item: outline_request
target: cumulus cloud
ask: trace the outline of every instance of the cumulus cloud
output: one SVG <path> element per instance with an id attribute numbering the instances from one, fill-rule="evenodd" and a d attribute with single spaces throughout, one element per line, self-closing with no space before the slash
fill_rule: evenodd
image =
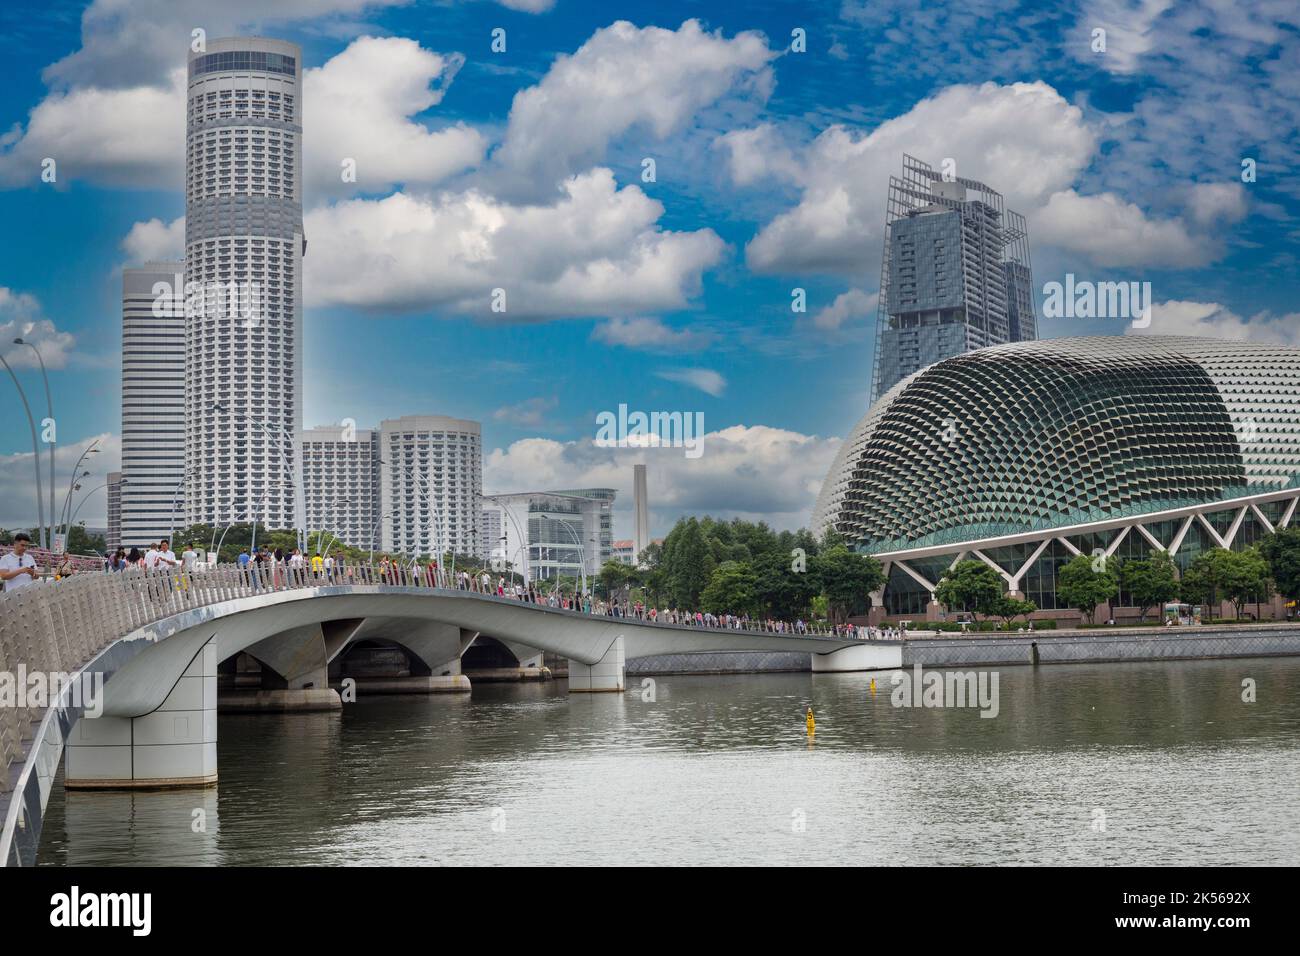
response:
<path id="1" fill-rule="evenodd" d="M 602 159 L 611 140 L 637 127 L 660 139 L 681 130 L 699 111 L 733 93 L 765 99 L 773 81 L 768 63 L 775 55 L 760 32 L 748 31 L 727 39 L 719 32 L 706 32 L 697 20 L 687 20 L 676 31 L 657 27 L 640 28 L 623 20 L 595 32 L 574 54 L 557 58 L 540 83 L 519 92 L 514 98 L 503 143 L 493 156 L 515 189 L 540 183 L 544 190 Z"/>
<path id="2" fill-rule="evenodd" d="M 591 439 L 563 442 L 540 438 L 524 439 L 484 456 L 484 487 L 491 493 L 505 493 L 527 488 L 610 487 L 617 489 L 616 523 L 625 529 L 631 526 L 632 464 L 645 462 L 651 493 L 653 531 L 664 534 L 680 515 L 709 513 L 717 516 L 764 520 L 779 529 L 805 527 L 813 504 L 841 440 L 818 437 L 761 425 L 735 425 L 705 434 L 699 459 L 686 459 L 681 448 L 611 448 L 595 446 Z"/>
<path id="3" fill-rule="evenodd" d="M 593 329 L 592 340 L 615 346 L 652 351 L 678 351 L 705 347 L 713 340 L 711 333 L 669 327 L 662 320 L 652 317 L 614 317 L 598 325 Z"/>
<path id="4" fill-rule="evenodd" d="M 690 386 L 718 398 L 724 393 L 727 383 L 725 378 L 719 373 L 710 369 L 696 368 L 664 369 L 655 373 L 658 377 Z"/>
<path id="5" fill-rule="evenodd" d="M 1009 207 L 1028 216 L 1031 238 L 1092 257 L 1100 264 L 1110 263 L 1120 248 L 1130 265 L 1192 265 L 1209 259 L 1217 246 L 1208 237 L 1192 235 L 1180 219 L 1152 220 L 1138 207 L 1111 194 L 1081 195 L 1074 186 L 1098 150 L 1098 136 L 1084 120 L 1083 112 L 1043 82 L 952 86 L 918 103 L 909 111 L 862 135 L 837 125 L 822 132 L 792 161 L 773 149 L 772 132 L 760 130 L 748 138 L 730 133 L 720 144 L 731 152 L 731 169 L 738 182 L 753 182 L 768 174 L 793 178 L 802 191 L 798 205 L 767 222 L 746 248 L 747 261 L 756 271 L 858 274 L 870 263 L 879 261 L 888 178 L 899 173 L 903 152 L 937 165 L 951 157 L 958 176 L 981 180 L 1002 191 Z"/>
<path id="6" fill-rule="evenodd" d="M 120 244 L 133 263 L 155 261 L 172 261 L 184 259 L 185 249 L 185 217 L 181 216 L 168 224 L 157 218 L 135 223 Z"/>
<path id="7" fill-rule="evenodd" d="M 386 191 L 396 184 L 435 183 L 480 163 L 487 144 L 483 134 L 461 123 L 433 131 L 411 119 L 441 102 L 446 89 L 464 61 L 460 54 L 444 55 L 425 49 L 413 40 L 394 37 L 361 37 L 319 68 L 308 70 L 304 77 L 304 169 L 309 197 L 327 193 Z M 356 183 L 343 183 L 341 165 L 346 158 L 355 161 Z"/>
<path id="8" fill-rule="evenodd" d="M 184 105 L 185 69 L 174 70 L 162 85 L 143 85 L 119 88 L 82 87 L 51 93 L 31 111 L 25 129 L 17 126 L 0 137 L 0 184 L 11 186 L 40 184 L 44 158 L 55 160 L 56 184 L 62 186 L 79 179 L 112 186 L 147 186 L 153 188 L 179 188 L 182 184 L 184 160 Z"/>
<path id="9" fill-rule="evenodd" d="M 875 317 L 879 298 L 879 293 L 869 293 L 853 288 L 837 296 L 831 304 L 813 314 L 810 321 L 814 328 L 824 331 L 835 332 L 862 319 Z"/>
<path id="10" fill-rule="evenodd" d="M 362 36 L 318 68 L 304 71 L 304 174 L 308 203 L 349 191 L 380 192 L 398 183 L 433 184 L 479 163 L 487 146 L 482 133 L 461 123 L 431 130 L 413 118 L 438 105 L 464 59 L 458 54 L 439 54 L 403 38 Z M 19 126 L 0 137 L 0 183 L 12 186 L 39 182 L 44 157 L 56 159 L 59 184 L 85 179 L 102 185 L 156 188 L 181 188 L 185 153 L 184 129 L 187 46 L 171 41 L 164 47 L 172 55 L 171 70 L 157 81 L 129 86 L 77 86 L 50 94 L 31 112 L 25 129 Z M 342 160 L 356 160 L 356 183 L 343 183 Z"/>
<path id="11" fill-rule="evenodd" d="M 47 368 L 61 368 L 66 364 L 76 339 L 71 333 L 58 329 L 53 321 L 44 317 L 40 303 L 35 296 L 0 286 L 0 353 L 13 368 L 38 367 L 40 363 L 34 351 L 25 345 L 13 345 L 13 340 L 19 337 L 36 345 Z"/>
<path id="12" fill-rule="evenodd" d="M 1127 328 L 1127 334 L 1189 335 L 1293 346 L 1300 340 L 1300 312 L 1280 314 L 1263 311 L 1246 318 L 1217 303 L 1176 300 L 1153 304 L 1150 325 L 1144 329 Z"/>
<path id="13" fill-rule="evenodd" d="M 1031 240 L 1082 253 L 1098 266 L 1143 265 L 1158 267 L 1176 267 L 1200 265 L 1212 259 L 1217 244 L 1205 237 L 1192 237 L 1179 219 L 1152 220 L 1135 204 L 1126 202 L 1112 193 L 1082 197 L 1071 189 L 1052 194 L 1042 209 L 1035 213 L 1030 221 Z"/>
<path id="14" fill-rule="evenodd" d="M 571 178 L 563 184 L 563 195 L 547 205 L 512 205 L 473 189 L 426 198 L 401 191 L 381 200 L 352 200 L 308 214 L 305 228 L 314 241 L 305 261 L 307 294 L 312 305 L 342 304 L 366 308 L 409 308 L 442 307 L 504 321 L 553 316 L 587 316 L 683 308 L 698 289 L 702 272 L 720 260 L 725 244 L 711 229 L 675 233 L 657 226 L 664 207 L 633 185 L 618 189 L 610 170 L 601 168 Z M 503 290 L 505 311 L 492 311 L 495 289 Z"/>

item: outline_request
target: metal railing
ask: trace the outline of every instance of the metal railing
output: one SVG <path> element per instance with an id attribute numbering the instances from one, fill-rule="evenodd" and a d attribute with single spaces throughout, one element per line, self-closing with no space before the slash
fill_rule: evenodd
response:
<path id="1" fill-rule="evenodd" d="M 140 628 L 186 610 L 268 592 L 332 586 L 386 586 L 471 592 L 499 599 L 511 599 L 557 611 L 542 594 L 532 590 L 516 593 L 513 585 L 494 584 L 490 575 L 397 564 L 337 566 L 315 570 L 308 566 L 248 564 L 147 570 L 85 571 L 56 580 L 49 579 L 0 593 L 0 668 L 15 689 L 26 675 L 42 674 L 47 686 L 53 675 L 73 674 L 114 642 Z M 590 600 L 565 611 L 647 624 L 717 631 L 744 631 L 785 636 L 861 637 L 863 632 L 805 625 L 803 629 L 775 622 L 709 618 L 677 611 L 672 621 L 660 616 L 615 614 L 613 606 Z M 48 701 L 24 699 L 17 693 L 13 702 L 0 702 L 0 792 L 11 786 L 10 764 L 20 764 Z"/>

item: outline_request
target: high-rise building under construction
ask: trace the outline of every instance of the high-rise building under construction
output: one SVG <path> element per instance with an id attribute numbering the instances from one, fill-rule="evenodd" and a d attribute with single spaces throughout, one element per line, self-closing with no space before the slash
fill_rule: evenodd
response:
<path id="1" fill-rule="evenodd" d="M 873 402 L 908 375 L 935 362 L 983 347 L 1038 338 L 1025 217 L 1004 207 L 1003 197 L 982 182 L 937 172 L 925 163 L 905 154 L 902 177 L 890 178 L 881 278 L 872 392 Z"/>

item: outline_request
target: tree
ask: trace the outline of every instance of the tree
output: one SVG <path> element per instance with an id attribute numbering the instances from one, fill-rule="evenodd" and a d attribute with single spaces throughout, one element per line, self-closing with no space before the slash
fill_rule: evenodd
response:
<path id="1" fill-rule="evenodd" d="M 842 623 L 855 612 L 859 612 L 869 606 L 870 594 L 883 586 L 886 579 L 881 563 L 873 557 L 857 554 L 840 544 L 818 553 L 809 563 L 822 593 L 826 595 L 830 619 L 836 623 Z"/>
<path id="2" fill-rule="evenodd" d="M 751 567 L 745 562 L 726 561 L 718 565 L 711 574 L 709 583 L 701 593 L 700 605 L 703 610 L 715 614 L 753 614 L 756 610 L 757 579 Z"/>
<path id="3" fill-rule="evenodd" d="M 983 561 L 976 559 L 967 559 L 946 570 L 936 587 L 935 599 L 950 611 L 958 611 L 988 615 L 997 613 L 997 605 L 1004 595 L 1004 580 L 1000 574 Z"/>
<path id="4" fill-rule="evenodd" d="M 1009 630 L 1016 617 L 1027 616 L 1038 609 L 1036 604 L 1032 601 L 1005 596 L 1001 596 L 992 605 L 992 614 L 1001 619 Z"/>
<path id="5" fill-rule="evenodd" d="M 1233 602 L 1235 615 L 1240 618 L 1242 606 L 1249 601 L 1259 599 L 1271 593 L 1273 585 L 1270 575 L 1270 563 L 1254 548 L 1238 552 L 1220 548 L 1214 548 L 1197 556 L 1183 575 L 1180 589 L 1184 602 L 1217 606 L 1221 598 Z"/>
<path id="6" fill-rule="evenodd" d="M 1235 617 L 1240 619 L 1243 605 L 1248 602 L 1265 599 L 1272 593 L 1272 583 L 1269 573 L 1269 564 L 1254 547 L 1240 551 L 1224 551 L 1219 559 L 1222 570 L 1222 583 L 1224 595 L 1233 603 Z"/>
<path id="7" fill-rule="evenodd" d="M 1060 568 L 1057 575 L 1057 596 L 1069 606 L 1079 610 L 1085 617 L 1089 624 L 1093 623 L 1096 606 L 1111 599 L 1118 590 L 1117 575 L 1112 562 L 1099 562 L 1091 556 L 1080 554 Z"/>
<path id="8" fill-rule="evenodd" d="M 597 577 L 598 591 L 603 597 L 610 599 L 624 587 L 628 584 L 630 567 L 617 560 L 610 559 L 603 564 Z"/>
<path id="9" fill-rule="evenodd" d="M 793 620 L 806 616 L 811 601 L 819 592 L 819 583 L 806 568 L 798 571 L 786 548 L 759 555 L 751 564 L 755 577 L 756 597 L 759 611 L 766 616 L 782 620 Z"/>
<path id="10" fill-rule="evenodd" d="M 1166 550 L 1156 550 L 1148 558 L 1141 560 L 1127 560 L 1120 564 L 1118 574 L 1120 588 L 1140 611 L 1140 619 L 1144 624 L 1147 613 L 1152 606 L 1174 600 L 1179 595 L 1179 585 L 1175 564 Z"/>
<path id="11" fill-rule="evenodd" d="M 1300 526 L 1294 527 L 1289 526 L 1278 530 L 1264 537 L 1257 546 L 1260 554 L 1268 563 L 1271 578 L 1275 582 L 1277 590 L 1286 598 L 1292 600 L 1300 600 Z"/>
<path id="12" fill-rule="evenodd" d="M 665 570 L 665 582 L 669 595 L 675 606 L 689 609 L 699 607 L 699 595 L 707 585 L 716 562 L 710 552 L 710 546 L 702 530 L 702 523 L 692 516 L 683 522 L 679 521 L 665 541 L 661 560 Z M 712 519 L 705 519 L 713 526 Z"/>

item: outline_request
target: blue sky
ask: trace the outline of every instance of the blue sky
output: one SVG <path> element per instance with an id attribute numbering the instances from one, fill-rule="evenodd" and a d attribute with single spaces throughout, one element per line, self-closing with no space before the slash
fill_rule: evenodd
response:
<path id="1" fill-rule="evenodd" d="M 648 461 L 656 533 L 685 512 L 740 514 L 788 527 L 803 524 L 839 440 L 865 410 L 870 379 L 885 189 L 904 152 L 988 182 L 1029 218 L 1036 286 L 1065 277 L 1152 282 L 1155 332 L 1296 342 L 1300 17 L 1294 3 L 973 2 L 939 12 L 920 2 L 619 4 L 537 0 L 388 4 L 341 0 L 7 4 L 0 13 L 6 81 L 0 105 L 0 342 L 28 330 L 51 358 L 63 469 L 90 437 L 104 436 L 103 471 L 117 454 L 121 265 L 180 250 L 184 119 L 182 70 L 192 29 L 286 37 L 304 46 L 304 171 L 307 232 L 305 425 L 435 412 L 482 420 L 488 491 L 609 483 L 625 492 L 617 532 L 626 535 L 632 461 Z M 595 415 L 618 407 L 703 412 L 709 437 L 697 461 L 671 449 L 595 449 Z M 8 380 L 0 426 L 0 526 L 30 519 L 30 436 Z M 1044 336 L 1126 332 L 1116 320 L 1042 320 Z M 22 349 L 1 345 L 42 408 L 39 380 Z M 487 309 L 491 288 L 508 292 L 505 315 Z M 357 184 L 339 182 L 341 159 L 357 160 Z M 43 158 L 57 160 L 58 183 L 40 182 Z M 808 312 L 791 312 L 791 289 L 806 289 Z M 1255 160 L 1256 181 L 1242 182 L 1242 159 Z M 104 507 L 94 500 L 81 513 L 97 524 Z M 642 181 L 644 158 L 655 160 L 655 182 Z M 506 51 L 490 49 L 496 28 L 505 30 Z M 793 30 L 804 31 L 806 50 L 791 50 Z"/>

